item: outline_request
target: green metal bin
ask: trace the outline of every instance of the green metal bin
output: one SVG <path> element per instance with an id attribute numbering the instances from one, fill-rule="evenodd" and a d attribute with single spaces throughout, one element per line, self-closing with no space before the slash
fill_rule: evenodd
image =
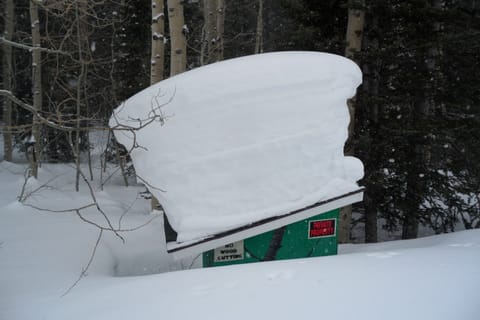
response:
<path id="1" fill-rule="evenodd" d="M 253 262 L 277 260 L 301 258 L 333 255 L 337 254 L 338 245 L 337 236 L 337 230 L 339 213 L 339 209 L 335 209 L 298 222 L 233 243 L 228 244 L 219 248 L 203 253 L 203 266 L 207 267 L 249 263 Z"/>

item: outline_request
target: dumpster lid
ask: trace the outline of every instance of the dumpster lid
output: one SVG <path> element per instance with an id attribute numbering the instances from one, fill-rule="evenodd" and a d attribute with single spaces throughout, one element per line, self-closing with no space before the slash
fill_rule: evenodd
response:
<path id="1" fill-rule="evenodd" d="M 282 215 L 269 218 L 216 234 L 210 237 L 183 242 L 172 241 L 167 243 L 167 252 L 172 254 L 176 258 L 180 258 L 200 254 L 206 251 L 211 250 L 226 244 L 238 241 L 288 225 L 338 208 L 362 201 L 363 197 L 364 188 L 359 188 L 358 190 L 319 202 L 307 207 L 287 213 Z"/>

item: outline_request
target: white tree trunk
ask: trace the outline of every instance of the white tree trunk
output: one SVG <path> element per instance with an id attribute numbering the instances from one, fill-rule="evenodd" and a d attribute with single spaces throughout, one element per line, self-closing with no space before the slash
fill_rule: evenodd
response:
<path id="1" fill-rule="evenodd" d="M 164 42 L 165 38 L 164 31 L 164 23 L 165 19 L 164 12 L 164 0 L 152 0 L 152 12 L 151 31 L 152 35 L 151 46 L 151 63 L 150 84 L 154 84 L 162 80 L 163 80 L 164 68 Z"/>
<path id="2" fill-rule="evenodd" d="M 32 50 L 32 83 L 33 105 L 34 109 L 38 112 L 42 110 L 42 95 L 41 66 L 41 50 Z M 41 156 L 42 147 L 40 123 L 34 114 L 33 119 L 32 134 L 34 141 L 34 146 L 30 161 L 31 161 L 31 175 L 36 178 L 38 175 L 38 168 Z M 30 1 L 30 6 L 29 8 L 31 25 L 32 47 L 41 47 L 40 30 L 40 25 L 38 9 L 38 5 L 34 1 Z"/>
<path id="3" fill-rule="evenodd" d="M 220 61 L 224 59 L 224 32 L 225 10 L 225 1 L 223 0 L 217 0 L 217 3 L 216 12 L 217 10 L 216 28 L 217 33 L 215 61 Z"/>
<path id="4" fill-rule="evenodd" d="M 204 18 L 203 35 L 202 48 L 200 62 L 203 65 L 223 60 L 224 54 L 224 30 L 225 8 L 225 0 L 205 0 L 203 3 L 203 12 Z"/>
<path id="5" fill-rule="evenodd" d="M 167 0 L 169 23 L 170 30 L 171 48 L 170 75 L 171 76 L 184 72 L 186 69 L 186 45 L 185 26 L 182 0 Z"/>
<path id="6" fill-rule="evenodd" d="M 365 13 L 363 8 L 365 4 L 364 0 L 349 0 L 348 20 L 346 38 L 346 43 L 345 56 L 352 59 L 356 53 L 360 51 L 363 33 L 365 17 Z M 348 243 L 350 240 L 350 227 L 352 215 L 352 206 L 348 206 L 340 209 L 339 237 L 339 243 Z M 346 145 L 345 152 L 348 155 L 353 155 L 353 148 L 351 142 L 354 133 L 355 111 L 355 99 L 353 98 L 348 102 L 348 106 L 350 115 L 350 124 L 348 130 L 348 140 Z"/>
<path id="7" fill-rule="evenodd" d="M 345 55 L 347 58 L 354 59 L 355 54 L 361 50 L 362 41 L 364 25 L 365 21 L 365 13 L 363 8 L 365 4 L 365 0 L 350 0 L 349 3 L 348 20 L 346 36 L 346 44 Z M 355 109 L 354 102 L 353 98 L 349 103 L 350 120 L 349 130 L 348 132 L 349 136 L 349 140 L 352 138 L 354 130 Z M 349 146 L 347 146 L 346 154 L 352 154 L 353 152 Z"/>
<path id="8" fill-rule="evenodd" d="M 164 48 L 165 34 L 164 35 L 165 29 L 164 0 L 153 0 L 152 3 L 151 37 L 152 35 L 151 44 L 151 63 L 150 84 L 152 85 L 162 80 L 163 81 L 165 52 Z M 152 210 L 159 209 L 159 202 L 152 194 L 151 205 Z"/>
<path id="9" fill-rule="evenodd" d="M 4 97 L 3 106 L 3 116 L 5 124 L 5 128 L 3 132 L 4 144 L 4 159 L 7 161 L 12 161 L 12 151 L 13 141 L 11 132 L 12 128 L 12 103 L 10 99 Z M 11 92 L 13 88 L 12 82 L 13 76 L 12 53 L 12 49 L 10 45 L 4 43 L 3 48 L 3 78 L 4 89 Z M 14 4 L 13 0 L 6 0 L 5 5 L 5 15 L 4 19 L 5 21 L 4 38 L 7 40 L 12 40 L 14 31 Z"/>

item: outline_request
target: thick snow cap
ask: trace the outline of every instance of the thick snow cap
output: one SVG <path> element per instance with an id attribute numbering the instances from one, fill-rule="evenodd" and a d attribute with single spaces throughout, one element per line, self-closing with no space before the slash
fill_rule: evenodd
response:
<path id="1" fill-rule="evenodd" d="M 363 175 L 363 165 L 358 159 L 344 156 L 343 149 L 348 133 L 349 116 L 346 100 L 353 96 L 362 78 L 361 71 L 355 63 L 341 56 L 315 52 L 278 52 L 242 57 L 198 68 L 160 82 L 131 97 L 115 110 L 109 125 L 120 130 L 115 130 L 116 139 L 130 151 L 136 173 L 162 205 L 171 224 L 178 234 L 177 242 L 182 242 L 206 237 L 267 218 L 287 213 L 358 189 L 357 182 Z M 134 131 L 122 130 L 126 128 L 138 128 Z"/>

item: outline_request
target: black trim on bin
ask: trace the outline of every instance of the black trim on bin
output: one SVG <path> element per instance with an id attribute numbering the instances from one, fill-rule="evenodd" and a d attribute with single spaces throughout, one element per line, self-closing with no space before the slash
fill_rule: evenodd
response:
<path id="1" fill-rule="evenodd" d="M 355 191 L 350 192 L 340 196 L 329 199 L 324 201 L 318 202 L 312 205 L 290 212 L 286 214 L 272 217 L 268 218 L 246 225 L 225 231 L 219 233 L 207 238 L 192 242 L 186 245 L 170 249 L 167 248 L 167 252 L 171 253 L 179 251 L 204 243 L 231 235 L 238 232 L 271 222 L 277 220 L 296 214 L 300 212 L 324 205 L 331 202 L 338 200 L 345 197 L 364 192 L 365 188 L 361 188 Z"/>

